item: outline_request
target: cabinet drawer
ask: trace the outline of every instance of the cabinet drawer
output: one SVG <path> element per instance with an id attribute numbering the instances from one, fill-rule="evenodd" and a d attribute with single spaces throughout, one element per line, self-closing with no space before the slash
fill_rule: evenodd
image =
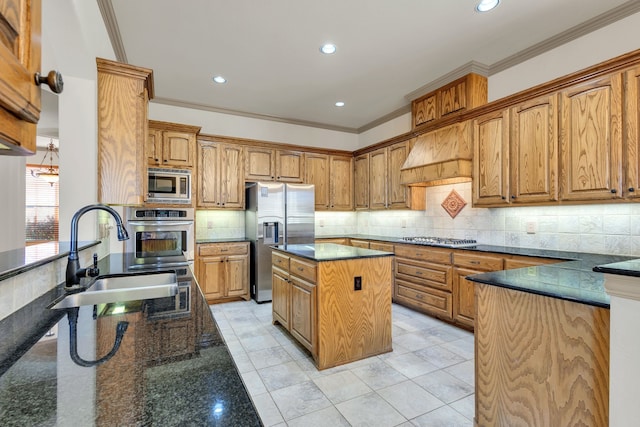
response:
<path id="1" fill-rule="evenodd" d="M 558 260 L 545 258 L 529 257 L 514 257 L 510 258 L 505 258 L 504 263 L 504 270 L 537 266 L 547 264 L 562 262 L 562 260 Z"/>
<path id="2" fill-rule="evenodd" d="M 286 271 L 290 270 L 289 269 L 289 266 L 290 258 L 282 253 L 276 251 L 272 251 L 272 264 L 273 266 L 277 266 L 282 269 Z"/>
<path id="3" fill-rule="evenodd" d="M 430 313 L 435 314 L 450 320 L 452 317 L 452 297 L 450 292 L 446 292 L 435 289 L 416 290 L 401 280 L 396 280 L 396 299 L 399 303 L 403 303 L 423 310 Z"/>
<path id="4" fill-rule="evenodd" d="M 232 255 L 241 255 L 248 254 L 248 243 L 226 244 L 202 244 L 198 245 L 198 254 L 201 256 Z"/>
<path id="5" fill-rule="evenodd" d="M 303 261 L 297 258 L 290 258 L 290 274 L 292 274 L 306 279 L 314 283 L 316 282 L 316 272 L 317 268 L 315 264 Z"/>
<path id="6" fill-rule="evenodd" d="M 503 270 L 503 258 L 501 257 L 482 255 L 475 253 L 453 253 L 453 262 L 455 266 L 466 267 L 474 269 L 489 271 L 494 271 Z"/>
<path id="7" fill-rule="evenodd" d="M 354 247 L 363 248 L 369 249 L 369 242 L 365 240 L 350 239 L 350 245 Z"/>
<path id="8" fill-rule="evenodd" d="M 405 280 L 409 280 L 417 283 L 420 285 L 426 285 L 447 291 L 451 291 L 452 287 L 452 282 L 451 277 L 452 267 L 434 264 L 416 262 L 402 259 L 398 259 L 396 263 L 396 277 Z"/>
<path id="9" fill-rule="evenodd" d="M 439 248 L 427 247 L 415 245 L 395 245 L 395 252 L 396 256 L 425 261 L 429 261 L 442 264 L 451 264 L 451 251 L 449 250 Z"/>
<path id="10" fill-rule="evenodd" d="M 394 245 L 392 244 L 377 242 L 370 242 L 369 245 L 369 249 L 383 251 L 390 252 L 394 253 Z"/>

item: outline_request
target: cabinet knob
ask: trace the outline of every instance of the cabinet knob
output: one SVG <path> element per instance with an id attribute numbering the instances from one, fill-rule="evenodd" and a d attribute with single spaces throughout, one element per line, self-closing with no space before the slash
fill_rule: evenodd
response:
<path id="1" fill-rule="evenodd" d="M 36 72 L 34 76 L 36 86 L 39 86 L 43 83 L 47 84 L 53 93 L 62 93 L 64 84 L 61 73 L 56 70 L 51 70 L 46 76 L 42 76 L 39 72 Z"/>
<path id="2" fill-rule="evenodd" d="M 632 187 L 631 187 L 627 190 L 630 192 L 634 192 L 636 190 Z"/>
<path id="3" fill-rule="evenodd" d="M 156 160 L 154 161 L 159 162 L 159 159 L 157 158 L 154 159 Z"/>
<path id="4" fill-rule="evenodd" d="M 501 196 L 501 199 L 504 200 L 507 198 L 505 196 Z"/>
<path id="5" fill-rule="evenodd" d="M 166 159 L 162 160 L 165 162 L 168 162 L 168 160 Z"/>
<path id="6" fill-rule="evenodd" d="M 613 194 L 617 193 L 617 191 L 614 187 L 614 189 L 612 189 L 609 191 Z"/>
<path id="7" fill-rule="evenodd" d="M 511 195 L 511 199 L 516 199 L 516 196 L 515 195 Z"/>

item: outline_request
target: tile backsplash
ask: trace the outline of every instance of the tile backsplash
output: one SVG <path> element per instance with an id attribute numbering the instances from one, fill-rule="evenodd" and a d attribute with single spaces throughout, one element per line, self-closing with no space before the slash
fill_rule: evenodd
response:
<path id="1" fill-rule="evenodd" d="M 471 182 L 427 188 L 427 208 L 423 211 L 410 211 L 316 212 L 315 231 L 317 237 L 351 234 L 364 234 L 397 237 L 413 236 L 417 235 L 476 239 L 480 243 L 485 244 L 586 252 L 640 256 L 640 203 L 558 206 L 494 208 L 471 208 Z M 196 235 L 198 239 L 244 237 L 244 211 L 198 211 L 196 215 Z M 441 205 L 453 188 L 468 203 L 455 218 L 451 218 Z"/>

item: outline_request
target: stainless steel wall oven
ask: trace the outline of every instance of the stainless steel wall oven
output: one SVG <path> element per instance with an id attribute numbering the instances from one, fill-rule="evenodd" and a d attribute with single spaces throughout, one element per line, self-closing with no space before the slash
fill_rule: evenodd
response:
<path id="1" fill-rule="evenodd" d="M 150 208 L 127 208 L 125 215 L 126 225 L 130 238 L 126 243 L 125 250 L 132 255 L 130 268 L 135 269 L 165 268 L 185 266 L 193 262 L 195 249 L 194 236 L 194 210 L 190 208 L 180 209 Z"/>

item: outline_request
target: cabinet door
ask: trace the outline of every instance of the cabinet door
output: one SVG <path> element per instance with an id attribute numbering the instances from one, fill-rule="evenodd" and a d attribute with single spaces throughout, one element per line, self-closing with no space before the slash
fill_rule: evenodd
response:
<path id="1" fill-rule="evenodd" d="M 453 274 L 453 318 L 458 323 L 472 327 L 474 326 L 475 311 L 474 292 L 474 283 L 466 279 L 466 276 L 481 273 L 480 271 L 469 270 L 456 267 Z"/>
<path id="2" fill-rule="evenodd" d="M 203 257 L 197 262 L 199 263 L 198 270 L 198 281 L 207 300 L 210 301 L 225 297 L 225 284 L 226 274 L 225 257 Z"/>
<path id="3" fill-rule="evenodd" d="M 226 144 L 221 144 L 220 173 L 220 197 L 222 202 L 221 206 L 225 208 L 231 208 L 244 209 L 244 204 L 245 190 L 243 172 L 243 151 L 241 146 Z"/>
<path id="4" fill-rule="evenodd" d="M 34 82 L 34 74 L 40 71 L 41 62 L 41 0 L 5 0 L 0 7 L 0 72 L 0 119 L 2 124 L 0 128 L 0 142 L 7 142 L 22 154 L 27 155 L 36 152 L 36 125 L 40 117 L 41 100 L 40 89 Z"/>
<path id="5" fill-rule="evenodd" d="M 316 286 L 292 276 L 291 279 L 291 307 L 290 330 L 291 334 L 309 350 L 313 353 L 315 349 L 316 337 L 316 331 L 315 327 L 316 319 Z"/>
<path id="6" fill-rule="evenodd" d="M 445 87 L 440 90 L 440 117 L 444 117 L 449 114 L 453 113 L 466 108 L 466 80 L 462 80 Z"/>
<path id="7" fill-rule="evenodd" d="M 437 94 L 435 93 L 423 99 L 414 101 L 413 123 L 413 127 L 432 121 L 438 118 L 437 111 Z"/>
<path id="8" fill-rule="evenodd" d="M 618 73 L 576 86 L 561 92 L 560 142 L 562 159 L 560 163 L 561 193 L 561 200 L 601 200 L 622 197 L 621 160 L 622 140 L 622 74 Z"/>
<path id="9" fill-rule="evenodd" d="M 276 150 L 276 180 L 282 182 L 302 183 L 304 179 L 304 158 L 303 153 L 298 151 Z"/>
<path id="10" fill-rule="evenodd" d="M 153 129 L 149 128 L 148 132 L 148 136 L 146 144 L 146 151 L 147 163 L 152 166 L 156 166 L 162 164 L 162 131 L 157 129 Z"/>
<path id="11" fill-rule="evenodd" d="M 387 207 L 387 161 L 387 153 L 386 148 L 383 148 L 369 153 L 370 176 L 369 179 L 369 196 L 370 198 L 369 209 L 386 209 Z"/>
<path id="12" fill-rule="evenodd" d="M 474 172 L 473 187 L 473 206 L 479 206 L 488 205 L 492 206 L 508 204 L 509 190 L 508 155 L 509 139 L 509 110 L 504 110 L 477 118 L 473 121 L 474 135 L 474 149 L 473 166 Z"/>
<path id="13" fill-rule="evenodd" d="M 193 146 L 195 143 L 195 139 L 194 135 L 187 133 L 171 131 L 163 131 L 163 165 L 185 167 L 193 167 Z"/>
<path id="14" fill-rule="evenodd" d="M 313 184 L 315 189 L 315 210 L 326 210 L 329 208 L 330 190 L 329 185 L 330 177 L 329 166 L 329 155 L 314 153 L 305 153 L 305 183 Z"/>
<path id="15" fill-rule="evenodd" d="M 344 156 L 330 156 L 330 165 L 330 208 L 333 210 L 353 210 L 353 158 Z"/>
<path id="16" fill-rule="evenodd" d="M 355 157 L 354 162 L 354 204 L 356 210 L 363 210 L 369 208 L 369 153 Z"/>
<path id="17" fill-rule="evenodd" d="M 248 146 L 245 149 L 245 179 L 249 181 L 270 181 L 275 180 L 275 153 L 273 149 Z"/>
<path id="18" fill-rule="evenodd" d="M 558 163 L 557 94 L 524 103 L 511 109 L 511 123 L 510 156 L 509 160 L 511 177 L 510 196 L 512 204 L 523 203 L 553 201 L 557 200 Z"/>
<path id="19" fill-rule="evenodd" d="M 626 72 L 625 81 L 625 133 L 624 138 L 626 145 L 622 150 L 626 154 L 627 160 L 625 167 L 625 181 L 623 189 L 623 194 L 628 198 L 636 198 L 640 197 L 640 66 Z"/>
<path id="20" fill-rule="evenodd" d="M 274 322 L 279 322 L 286 330 L 290 329 L 289 305 L 290 291 L 291 286 L 289 282 L 289 273 L 276 267 L 272 267 L 272 310 Z"/>
<path id="21" fill-rule="evenodd" d="M 198 145 L 198 167 L 197 204 L 198 207 L 220 207 L 222 203 L 219 190 L 218 179 L 220 171 L 219 170 L 220 144 L 211 142 L 200 141 Z"/>
<path id="22" fill-rule="evenodd" d="M 408 207 L 408 200 L 407 195 L 408 191 L 407 187 L 400 182 L 400 171 L 409 153 L 409 141 L 395 144 L 388 148 L 388 155 L 387 178 L 388 186 L 387 207 L 391 209 L 402 209 Z"/>
<path id="23" fill-rule="evenodd" d="M 226 296 L 231 297 L 241 297 L 247 300 L 249 296 L 248 273 L 248 255 L 234 255 L 232 256 L 227 256 L 225 262 L 227 271 L 226 284 Z"/>

